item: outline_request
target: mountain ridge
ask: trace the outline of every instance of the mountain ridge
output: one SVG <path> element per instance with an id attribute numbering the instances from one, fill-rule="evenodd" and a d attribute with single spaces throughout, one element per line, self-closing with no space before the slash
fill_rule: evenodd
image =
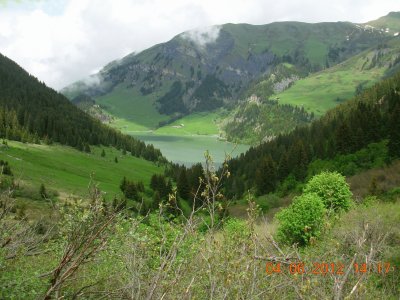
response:
<path id="1" fill-rule="evenodd" d="M 120 59 L 109 63 L 96 75 L 91 78 L 95 85 L 86 84 L 81 80 L 61 90 L 71 99 L 81 93 L 93 97 L 109 114 L 137 125 L 137 128 L 151 130 L 192 113 L 212 110 L 221 107 L 231 110 L 235 108 L 244 96 L 249 97 L 248 89 L 263 78 L 270 76 L 275 68 L 288 63 L 293 66 L 282 82 L 290 81 L 282 89 L 289 88 L 295 80 L 288 80 L 296 75 L 296 80 L 336 65 L 356 55 L 385 43 L 393 38 L 392 32 L 374 28 L 369 23 L 359 24 L 341 21 L 337 22 L 307 23 L 293 21 L 269 23 L 265 25 L 237 24 L 229 23 L 210 27 L 203 30 L 187 31 L 177 35 L 169 41 L 155 45 L 138 53 L 131 53 Z M 381 23 L 392 18 L 390 14 L 379 19 Z M 145 118 L 138 115 L 138 109 L 142 115 L 148 114 L 151 118 Z"/>

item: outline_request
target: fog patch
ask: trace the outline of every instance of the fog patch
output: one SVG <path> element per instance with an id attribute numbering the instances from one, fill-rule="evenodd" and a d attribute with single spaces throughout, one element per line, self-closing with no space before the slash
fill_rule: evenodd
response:
<path id="1" fill-rule="evenodd" d="M 221 28 L 221 26 L 208 26 L 210 27 L 205 27 L 192 30 L 185 32 L 181 35 L 182 38 L 193 41 L 194 43 L 200 47 L 204 47 L 208 44 L 215 43 L 219 35 Z"/>
<path id="2" fill-rule="evenodd" d="M 100 73 L 95 73 L 97 74 L 92 74 L 89 76 L 81 80 L 86 86 L 91 87 L 96 87 L 100 85 L 102 81 L 102 75 L 101 77 Z"/>

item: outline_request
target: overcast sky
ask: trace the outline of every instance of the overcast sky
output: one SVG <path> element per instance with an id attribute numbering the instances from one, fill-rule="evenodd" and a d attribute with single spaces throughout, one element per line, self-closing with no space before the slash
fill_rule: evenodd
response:
<path id="1" fill-rule="evenodd" d="M 264 24 L 276 21 L 292 20 L 309 22 L 338 21 L 366 22 L 400 9 L 400 0 L 240 0 L 29 0 L 0 0 L 0 52 L 15 61 L 32 74 L 51 87 L 58 89 L 95 72 L 112 60 L 120 58 L 132 52 L 138 52 L 155 44 L 167 41 L 183 31 L 217 24 L 236 23 Z"/>

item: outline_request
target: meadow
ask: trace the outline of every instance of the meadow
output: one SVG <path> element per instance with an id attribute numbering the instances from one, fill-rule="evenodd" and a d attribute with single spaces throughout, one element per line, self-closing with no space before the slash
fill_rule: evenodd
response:
<path id="1" fill-rule="evenodd" d="M 87 195 L 89 183 L 92 179 L 104 193 L 106 198 L 110 198 L 120 193 L 119 186 L 122 179 L 125 176 L 131 180 L 138 181 L 143 181 L 145 186 L 149 186 L 151 176 L 155 173 L 162 173 L 163 169 L 151 162 L 131 156 L 130 154 L 123 155 L 122 152 L 114 148 L 104 147 L 91 147 L 91 153 L 80 152 L 70 147 L 55 145 L 44 145 L 24 144 L 19 142 L 9 141 L 7 147 L 3 146 L 0 150 L 0 159 L 8 161 L 14 174 L 15 179 L 31 186 L 31 188 L 38 191 L 41 184 L 43 184 L 48 188 L 54 189 L 59 192 L 68 195 Z M 105 155 L 103 158 L 100 154 L 104 148 Z M 118 163 L 114 162 L 117 156 Z"/>
<path id="2" fill-rule="evenodd" d="M 312 112 L 317 116 L 321 116 L 328 110 L 336 106 L 342 102 L 355 96 L 356 87 L 361 84 L 363 88 L 370 87 L 384 75 L 385 68 L 379 68 L 368 70 L 362 70 L 360 66 L 354 66 L 354 64 L 360 64 L 362 60 L 358 61 L 344 63 L 329 69 L 319 72 L 308 77 L 297 81 L 289 89 L 275 95 L 281 104 L 290 104 L 304 107 L 307 111 Z"/>
<path id="3" fill-rule="evenodd" d="M 155 106 L 155 102 L 157 98 L 163 95 L 167 89 L 162 89 L 158 92 L 143 96 L 137 89 L 127 88 L 122 84 L 114 88 L 113 92 L 110 94 L 96 98 L 96 102 L 107 111 L 107 112 L 116 117 L 115 122 L 113 126 L 123 130 L 145 130 L 154 129 L 159 122 L 169 120 L 168 116 L 159 114 Z"/>

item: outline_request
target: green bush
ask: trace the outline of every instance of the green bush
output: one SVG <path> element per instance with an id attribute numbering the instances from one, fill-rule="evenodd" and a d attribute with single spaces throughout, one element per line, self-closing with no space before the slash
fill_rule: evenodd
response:
<path id="1" fill-rule="evenodd" d="M 246 222 L 246 221 L 234 218 L 229 218 L 224 225 L 223 229 L 225 234 L 237 242 L 241 240 L 247 240 L 250 234 L 250 231 Z"/>
<path id="2" fill-rule="evenodd" d="M 277 237 L 282 242 L 292 244 L 297 243 L 300 245 L 305 245 L 309 243 L 311 239 L 319 236 L 323 225 L 326 210 L 322 199 L 316 194 L 304 194 L 294 199 L 293 203 L 288 207 L 279 212 L 276 217 L 279 221 L 279 226 L 277 230 Z"/>
<path id="3" fill-rule="evenodd" d="M 339 173 L 335 172 L 323 172 L 318 175 L 314 176 L 306 185 L 303 191 L 305 193 L 314 193 L 318 195 L 322 200 L 325 206 L 328 210 L 332 210 L 337 211 L 343 210 L 347 211 L 350 207 L 352 203 L 352 194 L 344 176 Z"/>

